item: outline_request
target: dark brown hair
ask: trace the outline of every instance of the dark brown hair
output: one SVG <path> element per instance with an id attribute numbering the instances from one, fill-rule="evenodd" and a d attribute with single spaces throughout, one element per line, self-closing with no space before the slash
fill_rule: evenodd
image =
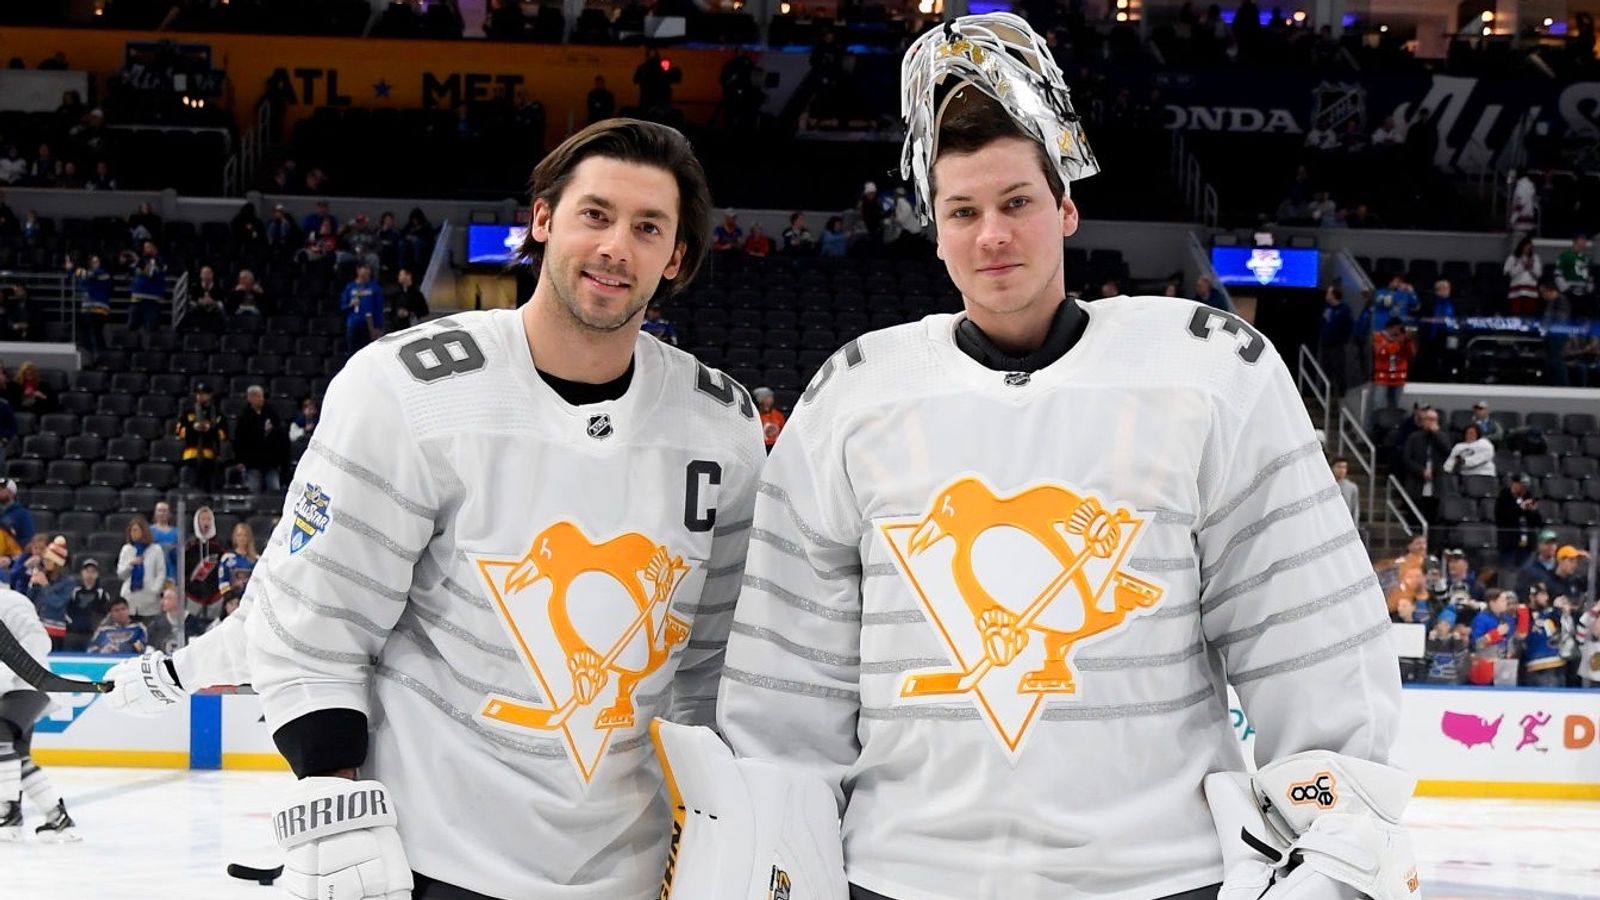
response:
<path id="1" fill-rule="evenodd" d="M 936 155 L 930 163 L 929 180 L 931 193 L 936 197 L 938 193 L 931 166 L 946 153 L 972 153 L 1004 138 L 1018 138 L 1031 142 L 1056 204 L 1060 205 L 1065 195 L 1065 186 L 1056 167 L 1043 144 L 1019 126 L 999 103 L 979 89 L 969 84 L 956 88 L 957 94 L 947 104 L 937 127 Z"/>
<path id="2" fill-rule="evenodd" d="M 679 192 L 678 222 L 675 243 L 686 247 L 678 274 L 668 282 L 670 293 L 679 293 L 692 282 L 705 258 L 709 243 L 711 198 L 705 174 L 687 139 L 680 132 L 667 126 L 628 118 L 614 118 L 595 122 L 562 142 L 536 165 L 529 182 L 530 203 L 541 198 L 554 210 L 579 163 L 593 156 L 662 168 L 675 178 Z M 533 238 L 531 231 L 519 249 L 519 257 L 537 268 L 542 262 L 543 244 Z"/>

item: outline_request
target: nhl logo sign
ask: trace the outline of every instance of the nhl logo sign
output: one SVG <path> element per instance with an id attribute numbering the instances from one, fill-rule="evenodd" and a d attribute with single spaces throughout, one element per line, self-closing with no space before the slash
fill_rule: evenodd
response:
<path id="1" fill-rule="evenodd" d="M 610 437 L 613 432 L 613 428 L 609 413 L 590 415 L 587 426 L 587 435 L 593 439 L 600 440 Z"/>

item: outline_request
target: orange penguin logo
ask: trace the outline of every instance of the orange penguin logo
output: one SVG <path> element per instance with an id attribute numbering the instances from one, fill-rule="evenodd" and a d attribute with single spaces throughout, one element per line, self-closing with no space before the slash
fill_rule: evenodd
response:
<path id="1" fill-rule="evenodd" d="M 641 683 L 662 668 L 674 648 L 688 641 L 691 624 L 670 611 L 670 599 L 692 567 L 659 543 L 639 533 L 627 533 L 596 544 L 578 526 L 562 520 L 541 531 L 521 560 L 478 558 L 474 560 L 494 602 L 494 606 L 547 706 L 539 706 L 498 694 L 490 694 L 479 714 L 500 724 L 536 731 L 561 731 L 585 786 L 591 781 L 614 732 L 638 724 L 633 699 Z"/>
<path id="2" fill-rule="evenodd" d="M 1127 621 L 1156 607 L 1164 589 L 1121 568 L 1145 521 L 1136 512 L 1066 486 L 1045 483 L 1003 497 L 977 476 L 963 476 L 937 492 L 924 516 L 880 522 L 879 531 L 891 550 L 894 564 L 951 655 L 956 667 L 909 672 L 900 683 L 900 703 L 945 700 L 954 695 L 971 695 L 1001 743 L 1015 760 L 1045 695 L 1074 696 L 1080 691 L 1072 665 L 1073 654 L 1086 640 L 1118 631 Z"/>

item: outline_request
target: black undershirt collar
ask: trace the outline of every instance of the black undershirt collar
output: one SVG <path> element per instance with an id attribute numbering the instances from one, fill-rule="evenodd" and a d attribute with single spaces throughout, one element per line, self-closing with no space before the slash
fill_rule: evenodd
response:
<path id="1" fill-rule="evenodd" d="M 1082 335 L 1088 323 L 1088 314 L 1073 300 L 1068 298 L 1059 305 L 1045 339 L 1040 347 L 1022 356 L 1009 355 L 996 346 L 970 318 L 962 319 L 955 330 L 955 342 L 957 347 L 980 364 L 992 370 L 1004 372 L 1035 372 L 1057 361 L 1071 349 Z"/>
<path id="2" fill-rule="evenodd" d="M 539 375 L 567 404 L 577 406 L 616 400 L 624 395 L 630 385 L 635 369 L 635 363 L 631 358 L 627 370 L 619 377 L 608 382 L 596 384 L 572 381 L 557 377 L 536 368 Z"/>

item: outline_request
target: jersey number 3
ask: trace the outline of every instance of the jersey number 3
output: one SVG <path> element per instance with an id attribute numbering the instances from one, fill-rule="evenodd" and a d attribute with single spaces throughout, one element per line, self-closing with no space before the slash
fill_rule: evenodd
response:
<path id="1" fill-rule="evenodd" d="M 1266 347 L 1266 341 L 1258 331 L 1235 314 L 1206 307 L 1197 307 L 1189 322 L 1188 331 L 1192 337 L 1208 341 L 1219 327 L 1222 332 L 1238 339 L 1237 356 L 1247 364 L 1255 365 Z"/>

